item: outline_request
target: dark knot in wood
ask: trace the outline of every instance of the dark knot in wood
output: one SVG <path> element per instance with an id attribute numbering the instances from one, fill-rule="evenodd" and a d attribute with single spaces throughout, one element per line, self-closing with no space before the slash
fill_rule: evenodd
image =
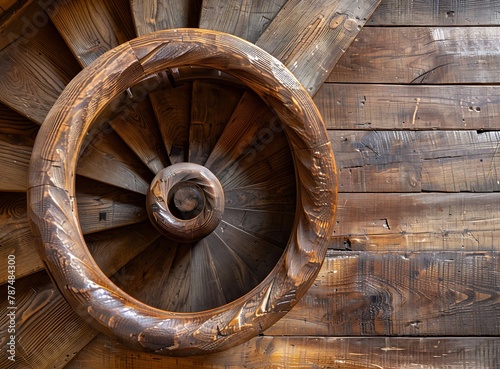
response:
<path id="1" fill-rule="evenodd" d="M 162 234 L 175 241 L 188 243 L 196 241 L 210 234 L 218 225 L 222 217 L 224 206 L 224 194 L 220 183 L 213 173 L 203 166 L 192 163 L 178 163 L 163 169 L 158 173 L 152 182 L 147 195 L 147 210 L 151 221 Z"/>

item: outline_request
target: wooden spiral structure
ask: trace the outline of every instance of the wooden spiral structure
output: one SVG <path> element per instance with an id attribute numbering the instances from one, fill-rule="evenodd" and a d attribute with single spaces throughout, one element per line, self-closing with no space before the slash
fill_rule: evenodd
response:
<path id="1" fill-rule="evenodd" d="M 226 349 L 257 335 L 279 319 L 294 306 L 314 280 L 324 259 L 332 230 L 336 199 L 336 174 L 333 154 L 322 119 L 308 93 L 282 63 L 256 46 L 234 36 L 219 32 L 197 29 L 175 29 L 146 35 L 125 43 L 106 53 L 78 74 L 66 88 L 48 115 L 37 137 L 30 165 L 28 200 L 30 222 L 42 257 L 54 281 L 74 309 L 98 329 L 133 347 L 173 355 L 197 354 Z M 112 104 L 128 90 L 159 74 L 186 66 L 208 68 L 235 78 L 254 93 L 273 110 L 279 119 L 290 148 L 296 180 L 296 207 L 293 228 L 283 252 L 270 272 L 253 289 L 225 304 L 194 312 L 165 311 L 148 305 L 130 296 L 105 276 L 94 260 L 87 247 L 80 227 L 75 197 L 75 169 L 88 135 Z M 209 167 L 190 163 L 178 163 L 161 170 L 151 184 L 147 197 L 147 207 L 150 220 L 163 235 L 175 241 L 192 243 L 207 236 L 217 227 L 224 211 L 224 189 Z"/>

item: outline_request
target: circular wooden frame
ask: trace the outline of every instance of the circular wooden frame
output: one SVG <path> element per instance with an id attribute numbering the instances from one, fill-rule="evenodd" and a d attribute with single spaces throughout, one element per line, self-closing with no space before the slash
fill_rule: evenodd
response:
<path id="1" fill-rule="evenodd" d="M 198 29 L 176 29 L 158 32 L 132 40 L 106 53 L 76 76 L 66 88 L 49 113 L 37 137 L 31 161 L 28 196 L 29 218 L 40 254 L 57 286 L 75 310 L 96 328 L 133 347 L 173 355 L 199 354 L 226 349 L 256 336 L 278 320 L 293 307 L 313 282 L 323 262 L 333 227 L 336 202 L 336 173 L 332 149 L 321 117 L 309 94 L 282 63 L 256 46 L 234 36 L 218 32 Z M 279 117 L 292 152 L 297 184 L 297 206 L 294 227 L 285 251 L 273 270 L 260 284 L 241 298 L 214 309 L 195 313 L 170 312 L 154 308 L 132 298 L 110 281 L 98 267 L 86 246 L 79 224 L 75 198 L 75 168 L 86 133 L 96 124 L 96 118 L 114 98 L 142 80 L 165 69 L 185 65 L 218 69 L 240 80 L 273 109 Z"/>

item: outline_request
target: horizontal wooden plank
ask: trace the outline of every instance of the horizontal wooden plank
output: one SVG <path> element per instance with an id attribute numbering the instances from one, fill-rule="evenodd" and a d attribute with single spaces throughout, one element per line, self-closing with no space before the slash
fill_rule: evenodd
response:
<path id="1" fill-rule="evenodd" d="M 496 252 L 436 252 L 432 253 L 382 252 L 340 252 L 330 252 L 314 284 L 294 308 L 265 333 L 272 335 L 317 335 L 321 336 L 338 335 L 391 335 L 421 336 L 500 335 L 500 316 L 497 311 L 500 300 L 500 254 Z"/>
<path id="2" fill-rule="evenodd" d="M 66 369 L 78 369 L 99 368 L 120 369 L 128 366 L 137 369 L 153 368 L 158 369 L 215 369 L 248 368 L 259 369 L 280 368 L 287 369 L 291 368 L 312 369 L 324 368 L 363 369 L 381 368 L 385 369 L 422 368 L 428 369 L 459 368 L 492 369 L 500 366 L 500 340 L 495 338 L 473 337 L 451 338 L 411 338 L 341 337 L 337 338 L 325 337 L 277 337 L 267 336 L 254 338 L 248 342 L 224 352 L 199 357 L 173 358 L 128 350 L 107 337 L 100 335 L 67 365 Z"/>
<path id="3" fill-rule="evenodd" d="M 432 129 L 447 130 L 471 130 L 499 129 L 498 122 L 500 118 L 500 86 L 464 85 L 395 85 L 363 84 L 345 84 L 325 83 L 314 97 L 315 103 L 318 107 L 328 129 L 370 130 L 374 129 L 405 130 L 428 130 Z"/>
<path id="4" fill-rule="evenodd" d="M 444 192 L 492 192 L 500 190 L 500 158 L 498 154 L 500 143 L 500 132 L 496 131 L 331 131 L 329 133 L 339 170 L 339 191 L 344 192 Z"/>
<path id="5" fill-rule="evenodd" d="M 369 20 L 367 25 L 388 26 L 413 26 L 417 25 L 456 26 L 493 25 L 500 25 L 500 0 L 482 0 L 471 1 L 443 0 L 439 1 L 419 0 L 382 0 L 380 5 Z"/>
<path id="6" fill-rule="evenodd" d="M 498 220 L 500 213 L 500 193 L 420 193 L 416 194 L 382 193 L 340 193 L 339 196 L 334 235 L 338 241 L 332 242 L 332 247 L 338 248 L 340 242 L 373 250 L 414 250 L 462 250 L 498 250 L 498 242 L 494 241 L 499 229 Z"/>
<path id="7" fill-rule="evenodd" d="M 498 41 L 500 34 L 500 27 L 371 27 L 361 31 L 334 68 L 327 81 L 332 82 L 363 83 L 392 83 L 399 84 L 414 83 L 437 84 L 479 83 L 500 83 L 500 71 L 498 67 L 500 60 L 500 45 Z"/>

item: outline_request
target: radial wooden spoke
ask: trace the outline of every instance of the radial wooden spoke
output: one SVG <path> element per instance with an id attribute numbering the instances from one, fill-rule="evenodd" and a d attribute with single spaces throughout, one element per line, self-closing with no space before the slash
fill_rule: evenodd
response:
<path id="1" fill-rule="evenodd" d="M 166 29 L 184 27 L 198 27 L 198 19 L 199 9 L 201 1 L 197 0 L 130 0 L 136 28 L 138 35 L 144 35 L 156 31 Z"/>
<path id="2" fill-rule="evenodd" d="M 206 239 L 213 264 L 216 270 L 217 276 L 219 280 L 223 295 L 226 301 L 230 302 L 242 296 L 256 286 L 259 282 L 259 280 L 246 264 L 232 249 L 215 234 L 211 234 Z"/>
<path id="3" fill-rule="evenodd" d="M 232 87 L 208 81 L 195 81 L 193 85 L 191 113 L 191 118 L 188 161 L 194 163 L 202 165 L 206 162 L 217 141 L 222 133 L 234 110 L 241 98 L 243 92 L 240 88 Z"/>
<path id="4" fill-rule="evenodd" d="M 237 160 L 230 166 L 221 173 L 216 173 L 225 190 L 229 190 L 268 181 L 274 178 L 286 177 L 293 176 L 294 170 L 289 147 L 285 139 L 277 139 L 273 142 L 281 141 L 279 146 L 275 145 L 262 148 L 262 151 L 255 153 L 253 151 Z"/>
<path id="5" fill-rule="evenodd" d="M 27 215 L 27 211 L 26 194 L 16 193 L 0 193 L 0 258 L 7 261 L 8 255 L 12 254 L 16 256 L 16 277 L 20 278 L 24 276 L 43 269 L 43 264 L 36 251 L 35 242 L 28 224 Z M 8 275 L 7 268 L 2 268 L 5 270 L 0 270 L 0 284 L 6 283 Z"/>
<path id="6" fill-rule="evenodd" d="M 28 167 L 35 136 L 38 131 L 38 126 L 13 111 L 0 103 L 0 191 L 14 191 L 23 192 L 27 190 Z"/>
<path id="7" fill-rule="evenodd" d="M 232 34 L 245 39 L 253 43 L 256 41 L 287 0 L 275 0 L 271 1 L 265 0 L 246 0 L 240 1 L 210 0 L 204 0 L 201 12 L 199 28 L 216 30 Z"/>
<path id="8" fill-rule="evenodd" d="M 112 186 L 85 178 L 77 178 L 77 200 L 80 225 L 83 233 L 86 234 L 123 226 L 142 222 L 148 219 L 145 207 L 145 199 L 143 195 Z"/>
<path id="9" fill-rule="evenodd" d="M 296 200 L 295 177 L 292 175 L 285 177 L 272 179 L 269 181 L 236 188 L 225 191 L 225 209 L 233 209 L 265 211 L 276 211 L 288 213 L 295 213 Z"/>
<path id="10" fill-rule="evenodd" d="M 176 253 L 171 267 L 166 285 L 162 286 L 162 289 L 159 293 L 158 288 L 152 293 L 161 294 L 159 301 L 159 308 L 170 311 L 189 311 L 189 306 L 186 305 L 191 284 L 196 281 L 191 281 L 191 254 L 192 244 L 178 244 L 176 247 Z M 165 245 L 171 244 L 173 242 L 166 239 L 162 239 Z"/>
<path id="11" fill-rule="evenodd" d="M 169 279 L 172 268 L 174 268 L 173 263 L 176 256 L 179 245 L 175 242 L 173 242 L 161 237 L 144 251 L 141 255 L 133 260 L 125 266 L 113 277 L 113 281 L 121 288 L 134 297 L 152 306 L 161 308 L 165 294 L 165 286 L 169 284 Z"/>
<path id="12" fill-rule="evenodd" d="M 219 173 L 232 164 L 241 156 L 251 152 L 255 153 L 256 147 L 260 144 L 262 139 L 266 140 L 277 132 L 281 131 L 281 126 L 274 113 L 268 108 L 262 109 L 263 102 L 254 94 L 246 92 L 243 96 L 240 102 L 233 113 L 218 141 L 205 164 L 212 172 Z"/>
<path id="13" fill-rule="evenodd" d="M 284 248 L 290 236 L 294 221 L 295 213 L 289 213 L 251 210 L 227 209 L 226 207 L 223 218 L 224 221 L 268 242 L 278 245 Z"/>
<path id="14" fill-rule="evenodd" d="M 162 140 L 154 112 L 148 98 L 137 105 L 126 110 L 111 122 L 110 124 L 122 139 L 136 154 L 147 167 L 155 174 L 167 166 L 169 162 Z"/>
<path id="15" fill-rule="evenodd" d="M 17 359 L 10 368 L 49 368 L 65 366 L 70 359 L 90 342 L 98 333 L 80 318 L 62 296 L 44 271 L 16 281 L 16 302 L 20 303 L 17 316 L 16 336 L 23 337 L 16 342 Z M 110 275 L 147 247 L 158 237 L 158 233 L 152 230 L 150 224 L 143 224 L 123 229 L 103 232 L 88 237 L 89 247 L 93 252 L 96 261 L 101 267 L 104 273 Z M 0 305 L 0 311 L 6 311 L 7 299 L 2 299 Z"/>
<path id="16" fill-rule="evenodd" d="M 189 291 L 188 301 L 186 303 L 186 308 L 192 312 L 205 310 L 217 307 L 225 304 L 226 302 L 222 288 L 221 283 L 226 281 L 221 281 L 211 252 L 211 246 L 205 238 L 193 245 L 191 252 L 191 258 L 190 277 L 191 285 Z"/>
<path id="17" fill-rule="evenodd" d="M 164 145 L 168 154 L 171 164 L 187 161 L 189 142 L 189 131 L 191 108 L 192 83 L 185 83 L 172 89 L 150 93 L 150 98 L 153 105 Z"/>
<path id="18" fill-rule="evenodd" d="M 0 101 L 22 115 L 39 124 L 43 122 L 46 115 L 66 85 L 81 69 L 55 28 L 52 24 L 48 23 L 45 27 L 37 28 L 36 35 L 27 35 L 18 39 L 0 52 Z"/>
<path id="19" fill-rule="evenodd" d="M 152 174 L 112 129 L 108 125 L 94 134 L 93 138 L 81 155 L 76 169 L 78 174 L 99 181 L 140 193 L 146 194 L 153 176 Z"/>
<path id="20" fill-rule="evenodd" d="M 135 37 L 135 33 L 128 0 L 110 0 L 106 1 L 92 0 L 56 0 L 48 9 L 48 14 L 81 65 L 85 67 L 105 52 Z"/>
<path id="21" fill-rule="evenodd" d="M 379 4 L 381 0 L 363 0 L 355 2 L 351 0 L 317 0 L 306 2 L 299 0 L 289 0 L 255 43 L 257 45 L 282 61 L 304 86 L 310 94 L 313 96 L 327 78 L 332 69 L 359 32 L 366 21 Z"/>
<path id="22" fill-rule="evenodd" d="M 249 269 L 260 281 L 264 279 L 275 265 L 283 252 L 282 248 L 272 243 L 270 243 L 239 228 L 222 221 L 220 225 L 214 233 L 223 242 L 246 264 Z"/>

